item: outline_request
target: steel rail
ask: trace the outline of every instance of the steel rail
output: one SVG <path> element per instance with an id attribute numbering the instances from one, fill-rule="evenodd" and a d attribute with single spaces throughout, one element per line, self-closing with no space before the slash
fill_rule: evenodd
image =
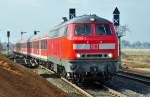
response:
<path id="1" fill-rule="evenodd" d="M 150 77 L 148 76 L 141 75 L 136 73 L 126 72 L 123 71 L 119 72 L 115 75 L 128 78 L 132 80 L 138 81 L 148 85 L 150 85 Z"/>

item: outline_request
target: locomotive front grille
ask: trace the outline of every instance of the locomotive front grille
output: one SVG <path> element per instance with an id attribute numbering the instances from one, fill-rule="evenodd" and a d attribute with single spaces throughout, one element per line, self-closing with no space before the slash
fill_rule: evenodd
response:
<path id="1" fill-rule="evenodd" d="M 79 58 L 84 59 L 97 59 L 106 58 L 110 58 L 110 54 L 109 56 L 110 53 L 81 53 L 80 55 L 82 56 Z"/>

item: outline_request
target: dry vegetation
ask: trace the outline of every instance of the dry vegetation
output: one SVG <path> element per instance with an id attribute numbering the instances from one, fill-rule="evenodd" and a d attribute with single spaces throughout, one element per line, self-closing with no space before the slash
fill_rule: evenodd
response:
<path id="1" fill-rule="evenodd" d="M 146 68 L 150 69 L 150 49 L 124 49 L 122 50 L 123 54 L 122 56 L 123 60 L 124 64 L 125 64 L 129 67 L 136 68 Z"/>

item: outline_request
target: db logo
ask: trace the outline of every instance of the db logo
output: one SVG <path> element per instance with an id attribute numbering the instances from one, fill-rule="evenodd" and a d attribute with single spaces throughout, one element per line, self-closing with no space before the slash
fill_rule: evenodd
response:
<path id="1" fill-rule="evenodd" d="M 99 49 L 99 45 L 97 44 L 91 44 L 90 47 L 92 49 Z"/>

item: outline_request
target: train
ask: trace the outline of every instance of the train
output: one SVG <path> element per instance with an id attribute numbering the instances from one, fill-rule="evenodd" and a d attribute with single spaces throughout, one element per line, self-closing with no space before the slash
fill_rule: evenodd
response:
<path id="1" fill-rule="evenodd" d="M 100 17 L 96 15 L 83 15 L 81 16 L 75 17 L 56 26 L 51 30 L 49 32 L 42 35 L 36 35 L 27 39 L 18 41 L 15 45 L 13 51 L 16 55 L 17 54 L 21 55 L 31 60 L 35 60 L 37 64 L 38 63 L 44 65 L 58 74 L 67 78 L 68 79 L 72 79 L 78 81 L 86 80 L 99 81 L 106 81 L 111 79 L 118 70 L 118 58 L 119 54 L 118 43 L 118 38 L 116 33 L 115 28 L 112 22 L 106 19 Z"/>

